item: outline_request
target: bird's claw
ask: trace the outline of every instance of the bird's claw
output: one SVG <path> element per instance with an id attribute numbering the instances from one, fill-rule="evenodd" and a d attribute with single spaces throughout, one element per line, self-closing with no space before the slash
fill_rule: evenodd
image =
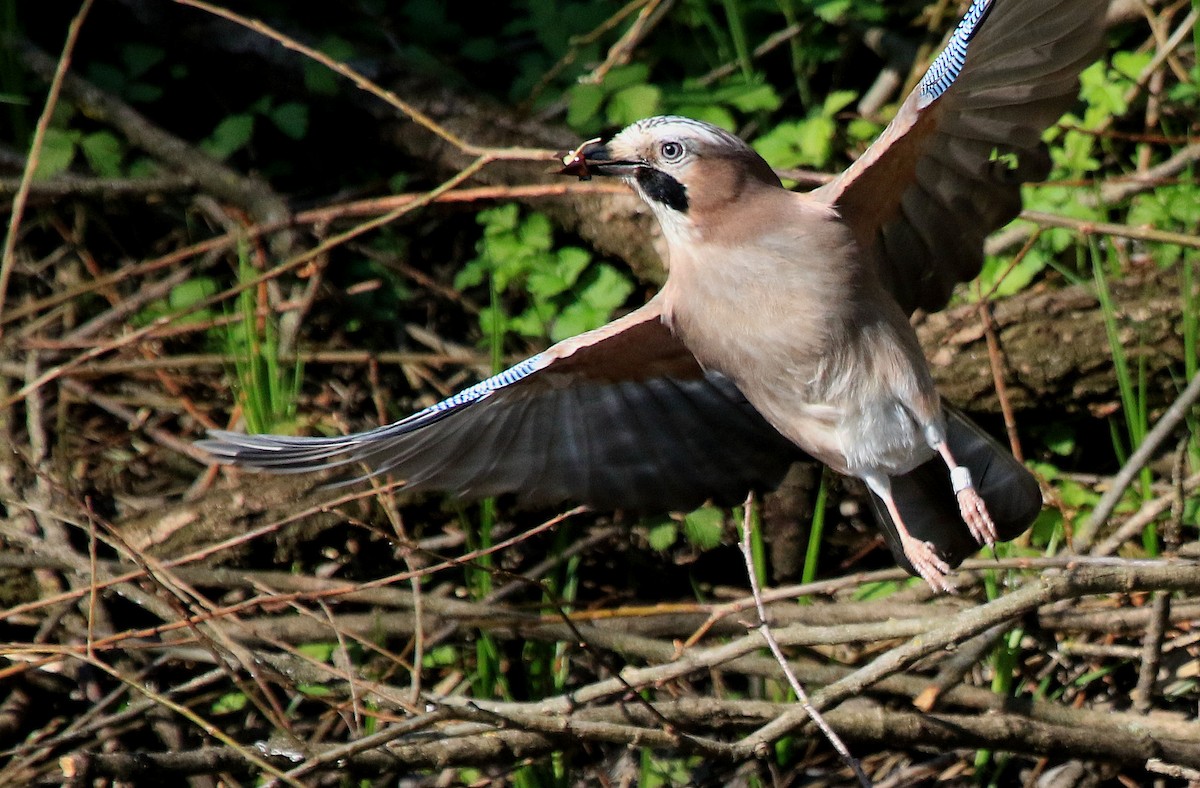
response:
<path id="1" fill-rule="evenodd" d="M 949 565 L 939 557 L 934 546 L 931 542 L 916 539 L 906 534 L 901 534 L 901 542 L 904 554 L 918 574 L 936 591 L 953 592 L 955 588 L 948 581 L 947 576 L 951 569 Z"/>
<path id="2" fill-rule="evenodd" d="M 996 528 L 987 510 L 985 503 L 974 487 L 968 487 L 959 491 L 957 495 L 961 516 L 978 544 L 993 546 L 998 538 Z"/>

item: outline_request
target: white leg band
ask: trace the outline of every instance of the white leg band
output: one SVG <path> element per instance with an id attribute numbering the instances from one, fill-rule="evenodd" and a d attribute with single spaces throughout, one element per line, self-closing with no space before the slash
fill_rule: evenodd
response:
<path id="1" fill-rule="evenodd" d="M 953 489 L 956 494 L 965 490 L 973 487 L 973 483 L 971 477 L 969 469 L 964 466 L 956 466 L 949 471 Z"/>

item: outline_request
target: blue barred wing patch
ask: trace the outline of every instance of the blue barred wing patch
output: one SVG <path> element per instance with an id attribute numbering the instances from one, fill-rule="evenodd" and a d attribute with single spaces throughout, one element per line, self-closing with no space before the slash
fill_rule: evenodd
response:
<path id="1" fill-rule="evenodd" d="M 498 374 L 394 423 L 352 435 L 329 437 L 297 437 L 273 435 L 251 435 L 215 430 L 209 431 L 209 438 L 195 444 L 219 462 L 239 464 L 280 472 L 299 472 L 336 467 L 357 461 L 362 453 L 369 453 L 372 445 L 381 440 L 409 434 L 435 423 L 455 412 L 487 398 L 495 393 L 524 379 L 551 364 L 554 358 L 544 353 L 531 357 Z"/>
<path id="2" fill-rule="evenodd" d="M 485 398 L 496 391 L 519 381 L 544 367 L 547 362 L 544 358 L 544 354 L 537 354 L 492 377 L 478 383 L 405 419 L 407 421 L 452 410 Z"/>
<path id="3" fill-rule="evenodd" d="M 945 47 L 931 65 L 919 84 L 918 89 L 919 93 L 918 108 L 924 109 L 943 94 L 956 80 L 965 64 L 968 45 L 980 28 L 988 12 L 992 8 L 993 0 L 974 0 Z"/>

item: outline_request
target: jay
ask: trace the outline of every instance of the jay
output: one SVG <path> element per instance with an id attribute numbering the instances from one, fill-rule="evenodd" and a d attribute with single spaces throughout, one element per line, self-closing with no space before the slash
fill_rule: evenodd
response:
<path id="1" fill-rule="evenodd" d="M 469 498 L 514 492 L 530 506 L 574 501 L 600 508 L 664 511 L 691 509 L 707 500 L 732 501 L 778 484 L 791 463 L 807 454 L 866 483 L 889 545 L 899 563 L 937 589 L 950 590 L 947 573 L 981 545 L 1017 537 L 1033 522 L 1043 504 L 1037 481 L 1018 461 L 958 411 L 941 402 L 908 317 L 913 311 L 941 309 L 955 284 L 973 278 L 981 270 L 984 238 L 1020 212 L 1020 184 L 1045 177 L 1050 166 L 1040 135 L 1076 99 L 1079 72 L 1093 61 L 1101 45 L 1106 0 L 975 0 L 944 48 L 878 140 L 840 176 L 807 194 L 786 190 L 768 164 L 738 137 L 707 123 L 670 115 L 640 120 L 606 141 L 590 140 L 564 158 L 565 175 L 618 177 L 628 182 L 657 218 L 666 241 L 668 277 L 660 292 L 642 307 L 596 330 L 565 340 L 497 375 L 393 424 L 342 437 L 310 438 L 213 432 L 199 445 L 218 462 L 279 473 L 365 465 L 363 478 L 390 473 L 414 490 L 441 490 Z"/>

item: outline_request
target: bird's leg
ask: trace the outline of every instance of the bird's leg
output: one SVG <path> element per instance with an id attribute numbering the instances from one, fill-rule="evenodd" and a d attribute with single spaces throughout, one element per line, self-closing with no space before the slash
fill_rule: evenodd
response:
<path id="1" fill-rule="evenodd" d="M 930 441 L 931 445 L 941 456 L 949 469 L 952 485 L 957 497 L 962 518 L 978 543 L 993 546 L 997 540 L 997 531 L 983 499 L 975 487 L 968 468 L 957 463 L 944 437 Z"/>
<path id="2" fill-rule="evenodd" d="M 950 570 L 949 565 L 938 556 L 935 546 L 930 542 L 917 539 L 910 534 L 893 499 L 890 480 L 887 476 L 881 473 L 873 473 L 863 477 L 869 488 L 883 501 L 895 527 L 904 554 L 918 574 L 936 591 L 952 592 L 955 588 L 945 579 Z"/>

